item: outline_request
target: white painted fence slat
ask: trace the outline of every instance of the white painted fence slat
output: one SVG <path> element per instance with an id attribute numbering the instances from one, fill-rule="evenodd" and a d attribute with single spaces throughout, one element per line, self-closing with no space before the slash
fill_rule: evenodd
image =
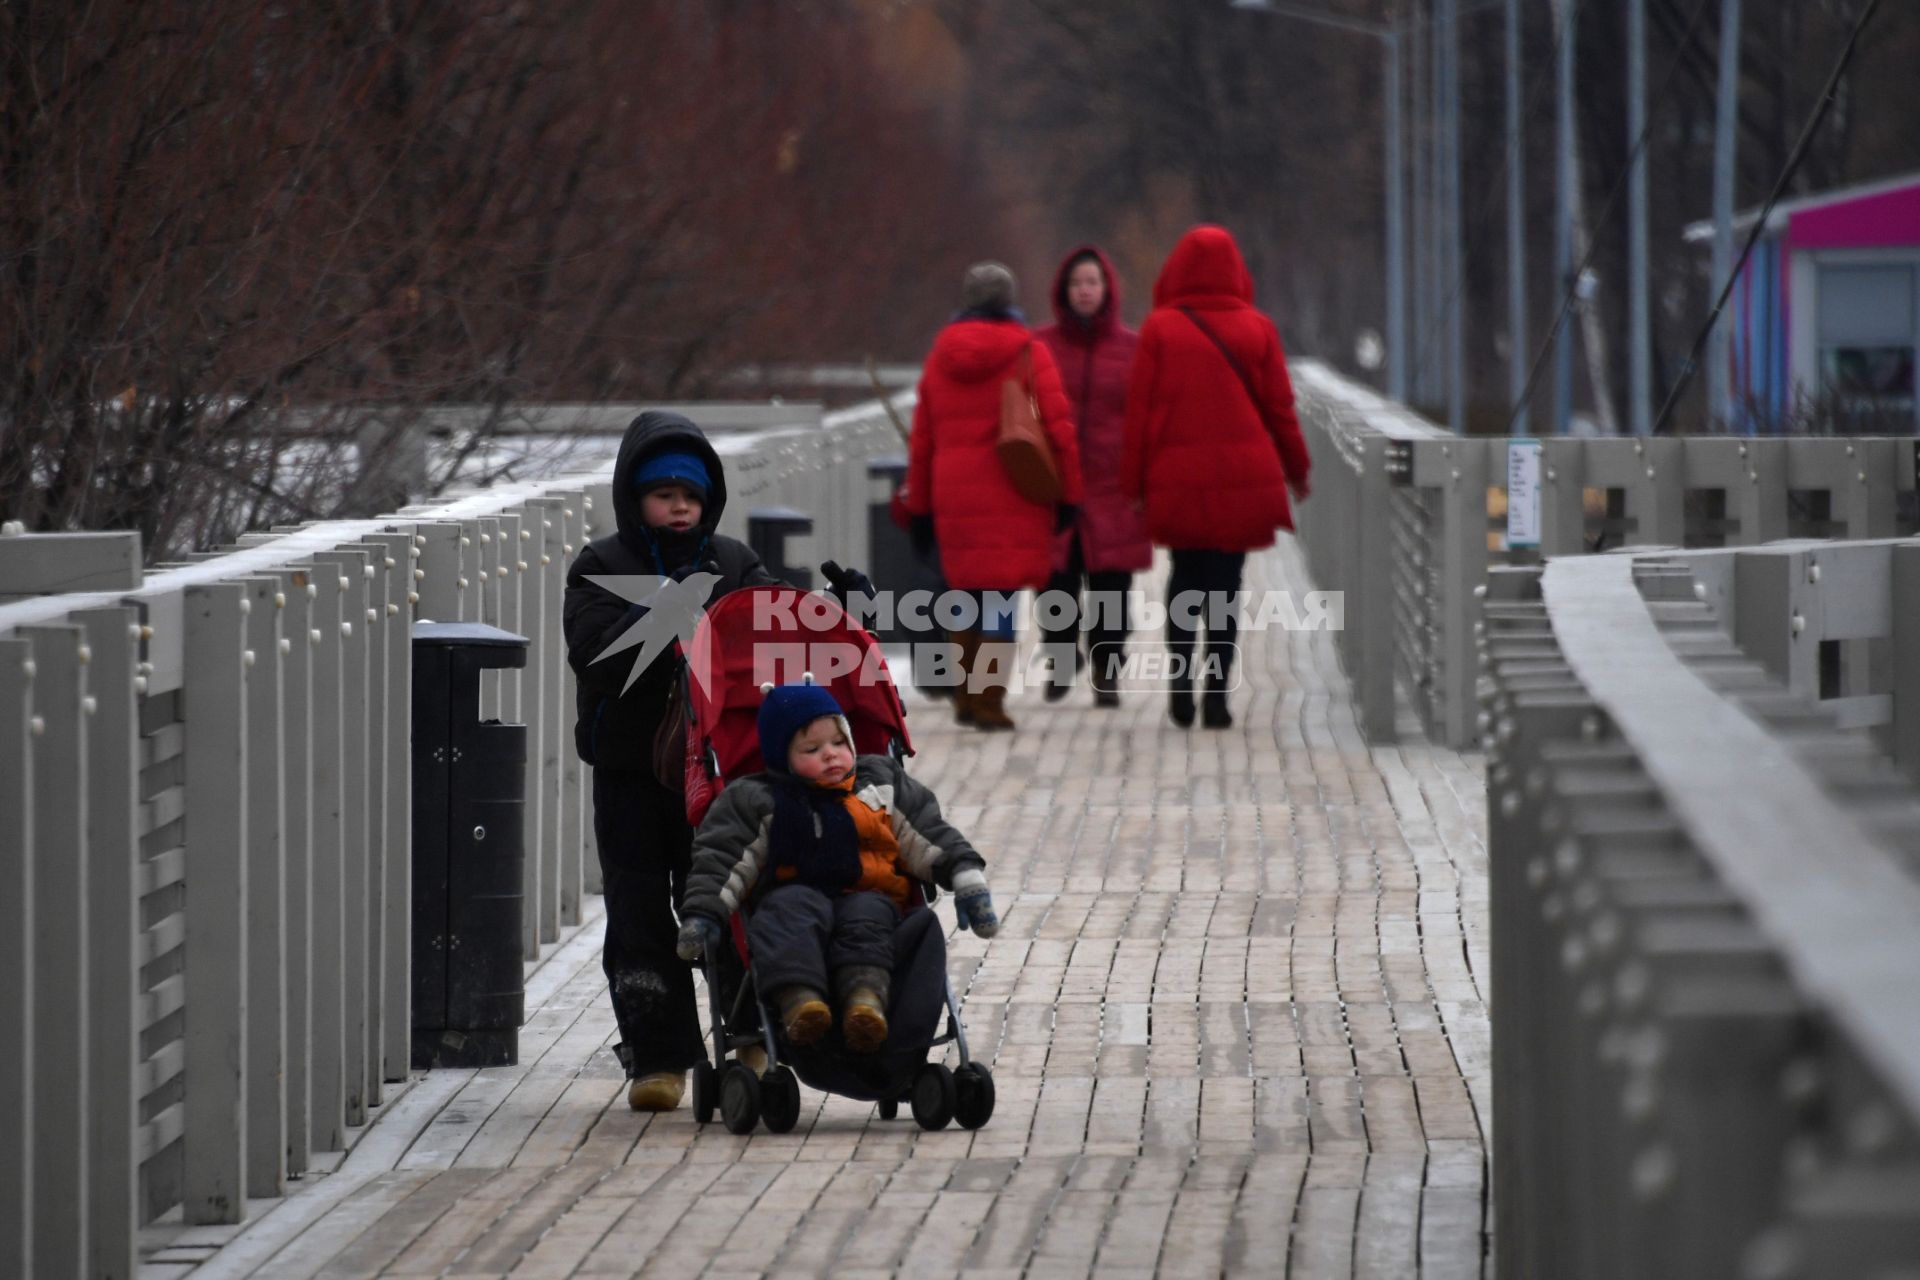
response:
<path id="1" fill-rule="evenodd" d="M 541 556 L 545 555 L 546 519 L 543 505 L 535 502 L 518 512 L 518 532 L 508 540 L 511 580 L 520 584 L 519 634 L 529 637 L 528 658 L 524 669 L 514 673 L 521 690 L 516 720 L 526 726 L 525 813 L 526 853 L 538 870 L 537 926 L 540 944 L 557 943 L 560 932 L 560 852 L 556 827 L 557 797 L 549 792 L 548 783 L 553 775 L 547 764 L 546 727 L 549 689 L 545 671 L 554 655 L 558 617 L 549 615 Z"/>
<path id="2" fill-rule="evenodd" d="M 366 605 L 365 552 L 341 548 L 315 555 L 315 562 L 336 571 L 340 616 L 336 634 L 341 656 L 340 679 L 342 752 L 340 898 L 342 975 L 340 1000 L 344 1032 L 342 1074 L 346 1123 L 351 1126 L 365 1124 L 369 1093 L 367 1079 L 367 956 L 368 836 L 372 828 L 368 808 L 368 631 L 364 619 Z"/>
<path id="3" fill-rule="evenodd" d="M 419 556 L 415 561 L 416 618 L 440 621 L 454 621 L 460 618 L 461 534 L 460 525 L 451 521 L 415 525 Z"/>
<path id="4" fill-rule="evenodd" d="M 248 982 L 247 1061 L 247 1195 L 264 1199 L 285 1194 L 287 1170 L 286 1083 L 286 875 L 284 794 L 283 665 L 280 650 L 285 594 L 276 575 L 242 579 L 250 607 L 246 623 L 247 669 L 247 952 Z"/>
<path id="5" fill-rule="evenodd" d="M 90 1178 L 93 1202 L 89 1209 L 90 1265 L 93 1277 L 132 1277 L 136 1264 L 136 1160 L 138 1037 L 134 1014 L 139 962 L 136 949 L 140 937 L 137 808 L 138 801 L 136 680 L 138 613 L 123 606 L 80 611 L 71 616 L 84 630 L 90 655 L 87 665 L 87 696 L 91 698 L 87 748 L 87 810 L 89 854 L 87 872 L 89 990 L 88 1031 Z"/>
<path id="6" fill-rule="evenodd" d="M 33 765 L 34 759 L 32 645 L 24 638 L 0 639 L 0 966 L 13 976 L 0 984 L 0 1021 L 11 1033 L 0 1039 L 0 1272 L 30 1275 L 34 1198 L 33 1119 L 35 1112 L 33 1065 L 35 1050 L 34 1002 Z"/>
<path id="7" fill-rule="evenodd" d="M 558 702 L 548 720 L 561 769 L 560 847 L 562 851 L 561 904 L 563 922 L 571 926 L 579 923 L 582 917 L 587 855 L 583 834 L 583 785 L 585 768 L 574 749 L 571 731 L 577 703 L 577 682 L 563 652 L 552 665 L 559 680 Z M 548 589 L 556 620 L 564 617 L 565 575 L 581 536 L 584 494 L 563 495 L 560 512 L 555 516 L 559 538 L 549 540 L 552 581 Z"/>
<path id="8" fill-rule="evenodd" d="M 367 555 L 362 575 L 365 594 L 364 625 L 367 660 L 366 757 L 367 863 L 366 867 L 364 957 L 366 966 L 365 1041 L 366 1102 L 369 1107 L 381 1104 L 384 1093 L 385 904 L 387 881 L 387 814 L 391 774 L 386 757 L 388 742 L 384 724 L 387 702 L 387 655 L 385 634 L 392 629 L 384 608 L 386 593 L 385 547 L 370 539 L 361 548 Z"/>
<path id="9" fill-rule="evenodd" d="M 281 747 L 283 795 L 281 849 L 285 969 L 284 980 L 286 1172 L 291 1176 L 306 1172 L 310 1162 L 311 1130 L 308 1067 L 310 1033 L 311 765 L 311 666 L 309 573 L 293 568 L 274 575 L 283 604 L 280 610 Z"/>
<path id="10" fill-rule="evenodd" d="M 224 583 L 188 588 L 184 608 L 185 641 L 182 716 L 186 726 L 187 850 L 186 908 L 189 930 L 185 951 L 186 1043 L 183 1212 L 188 1223 L 234 1223 L 245 1217 L 246 1182 L 247 846 L 245 591 L 240 584 Z"/>
<path id="11" fill-rule="evenodd" d="M 309 1023 L 310 1045 L 309 1072 L 312 1151 L 344 1150 L 346 1121 L 343 854 L 345 749 L 343 733 L 342 654 L 342 594 L 337 566 L 316 563 L 311 573 L 310 628 L 311 734 Z"/>
<path id="12" fill-rule="evenodd" d="M 561 620 L 564 566 L 557 553 L 564 539 L 566 502 L 578 499 L 563 494 L 528 504 L 532 537 L 528 545 L 529 578 L 540 603 L 542 657 L 536 666 L 530 656 L 527 679 L 540 683 L 538 735 L 530 734 L 529 749 L 538 755 L 543 847 L 549 848 L 548 879 L 543 886 L 543 900 L 556 937 L 560 928 L 579 922 L 578 847 L 566 842 L 564 757 L 573 753 L 562 729 L 565 655 Z"/>
<path id="13" fill-rule="evenodd" d="M 385 655 L 386 685 L 376 724 L 385 737 L 384 759 L 385 813 L 382 963 L 383 989 L 375 995 L 381 1007 L 380 1076 L 386 1083 L 405 1080 L 410 1067 L 411 807 L 411 727 L 412 671 L 411 630 L 414 615 L 413 551 L 418 551 L 412 526 L 401 526 L 402 531 L 371 539 L 385 551 L 383 617 L 378 631 Z"/>
<path id="14" fill-rule="evenodd" d="M 21 629 L 35 651 L 34 716 L 40 731 L 35 745 L 34 786 L 39 795 L 60 797 L 60 802 L 37 805 L 34 814 L 33 910 L 36 922 L 49 926 L 34 930 L 34 988 L 33 1142 L 35 1157 L 33 1264 L 28 1274 L 58 1274 L 78 1269 L 87 1253 L 87 1021 L 77 1014 L 87 997 L 86 867 L 84 817 L 86 805 L 83 633 L 72 625 Z"/>
<path id="15" fill-rule="evenodd" d="M 582 529 L 573 549 L 567 552 L 569 566 L 575 556 L 596 538 L 611 534 L 616 528 L 610 481 L 589 485 L 582 507 Z M 580 795 L 583 853 L 583 882 L 587 892 L 597 894 L 605 892 L 597 848 L 597 840 L 592 819 L 593 768 L 582 765 Z"/>

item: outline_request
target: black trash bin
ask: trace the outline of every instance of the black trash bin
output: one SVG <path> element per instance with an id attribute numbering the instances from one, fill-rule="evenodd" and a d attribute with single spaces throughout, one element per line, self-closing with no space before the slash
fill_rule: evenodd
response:
<path id="1" fill-rule="evenodd" d="M 812 571 L 803 565 L 790 565 L 788 558 L 788 538 L 796 536 L 805 536 L 813 531 L 813 518 L 804 512 L 787 507 L 760 507 L 748 512 L 748 544 L 771 575 L 802 590 L 809 590 L 812 586 Z"/>
<path id="2" fill-rule="evenodd" d="M 522 946 L 526 726 L 479 720 L 480 671 L 526 666 L 528 639 L 484 624 L 423 622 L 413 628 L 412 777 L 412 1064 L 415 1069 L 515 1064 L 524 1009 Z"/>

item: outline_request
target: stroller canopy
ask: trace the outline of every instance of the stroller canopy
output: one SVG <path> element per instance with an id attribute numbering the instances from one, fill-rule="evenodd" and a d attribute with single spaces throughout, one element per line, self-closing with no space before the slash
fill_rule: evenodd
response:
<path id="1" fill-rule="evenodd" d="M 763 684 L 799 683 L 806 675 L 833 693 L 852 727 L 855 751 L 862 754 L 911 753 L 903 706 L 877 641 L 828 597 L 787 586 L 759 586 L 733 592 L 721 598 L 699 621 L 688 657 L 688 743 L 690 760 L 701 761 L 714 794 L 728 779 L 763 770 L 756 731 Z M 689 794 L 689 816 L 697 823 L 712 797 Z"/>

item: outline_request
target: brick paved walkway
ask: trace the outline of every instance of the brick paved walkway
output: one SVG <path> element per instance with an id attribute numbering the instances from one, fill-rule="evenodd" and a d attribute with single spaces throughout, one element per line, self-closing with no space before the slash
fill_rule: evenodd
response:
<path id="1" fill-rule="evenodd" d="M 502 1070 L 431 1073 L 387 1105 L 344 1161 L 238 1233 L 179 1232 L 148 1270 L 215 1277 L 749 1275 L 1102 1276 L 1476 1277 L 1483 1275 L 1488 1051 L 1483 782 L 1478 760 L 1428 746 L 1409 725 L 1403 744 L 1369 751 L 1361 741 L 1328 635 L 1251 634 L 1233 732 L 1174 731 L 1158 698 L 1132 697 L 1120 713 L 1093 711 L 1084 687 L 1059 707 L 1022 694 L 1018 735 L 987 736 L 951 729 L 938 706 L 915 715 L 917 769 L 986 854 L 1006 927 L 990 944 L 957 934 L 951 958 L 975 1053 L 992 1064 L 1000 1103 L 986 1129 L 925 1134 L 906 1117 L 883 1123 L 870 1106 L 805 1092 L 801 1124 L 788 1136 L 696 1130 L 686 1109 L 648 1120 L 624 1109 L 592 927 L 565 945 L 532 976 L 520 1065 Z M 1251 561 L 1249 586 L 1305 587 L 1304 568 L 1290 545 Z"/>

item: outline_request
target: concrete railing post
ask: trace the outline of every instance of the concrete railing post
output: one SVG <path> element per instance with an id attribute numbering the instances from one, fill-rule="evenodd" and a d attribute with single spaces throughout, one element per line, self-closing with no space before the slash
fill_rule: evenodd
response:
<path id="1" fill-rule="evenodd" d="M 248 975 L 245 1067 L 247 1076 L 247 1196 L 268 1199 L 285 1194 L 287 1172 L 286 1081 L 286 890 L 283 670 L 280 646 L 284 594 L 275 576 L 240 579 L 247 606 L 245 635 L 246 697 L 246 935 Z"/>
<path id="2" fill-rule="evenodd" d="M 89 1177 L 95 1200 L 88 1217 L 92 1275 L 132 1277 L 136 1265 L 137 1138 L 139 1123 L 136 1075 L 141 1059 L 136 993 L 142 963 L 139 876 L 136 664 L 140 630 L 137 610 L 123 605 L 77 611 L 71 617 L 84 631 L 87 648 L 87 815 L 88 983 Z"/>
<path id="3" fill-rule="evenodd" d="M 1393 570 L 1394 545 L 1390 482 L 1386 455 L 1390 441 L 1376 433 L 1361 441 L 1362 467 L 1353 484 L 1355 571 L 1346 579 L 1348 592 L 1346 625 L 1353 644 L 1348 659 L 1357 669 L 1352 680 L 1359 698 L 1361 727 L 1369 742 L 1389 742 L 1395 738 L 1394 623 Z"/>
<path id="4" fill-rule="evenodd" d="M 1442 446 L 1442 456 L 1447 469 L 1442 496 L 1442 569 L 1440 689 L 1444 716 L 1443 736 L 1448 745 L 1462 746 L 1472 741 L 1476 708 L 1474 693 L 1479 667 L 1473 641 L 1473 623 L 1481 615 L 1477 594 L 1485 579 L 1488 565 L 1486 500 L 1488 477 L 1486 442 L 1465 439 Z"/>
<path id="5" fill-rule="evenodd" d="M 236 1223 L 245 1217 L 247 1177 L 248 854 L 247 668 L 245 662 L 248 598 L 241 585 L 224 583 L 188 589 L 184 602 L 185 654 L 182 708 L 186 742 L 186 894 L 185 987 L 187 992 L 184 1121 L 184 1214 L 189 1223 Z"/>
<path id="6" fill-rule="evenodd" d="M 1891 551 L 1891 568 L 1892 730 L 1893 754 L 1911 778 L 1920 784 L 1920 541 L 1896 546 Z"/>
<path id="7" fill-rule="evenodd" d="M 309 1067 L 312 995 L 311 986 L 313 811 L 313 658 L 310 572 L 287 568 L 273 575 L 283 604 L 280 609 L 282 778 L 285 800 L 282 812 L 282 865 L 284 945 L 286 960 L 284 981 L 285 1011 L 287 1173 L 295 1176 L 308 1170 L 313 1149 Z"/>
<path id="8" fill-rule="evenodd" d="M 1582 553 L 1586 551 L 1584 494 L 1585 490 L 1584 442 L 1576 438 L 1554 437 L 1543 441 L 1541 480 L 1541 555 L 1547 557 Z"/>

